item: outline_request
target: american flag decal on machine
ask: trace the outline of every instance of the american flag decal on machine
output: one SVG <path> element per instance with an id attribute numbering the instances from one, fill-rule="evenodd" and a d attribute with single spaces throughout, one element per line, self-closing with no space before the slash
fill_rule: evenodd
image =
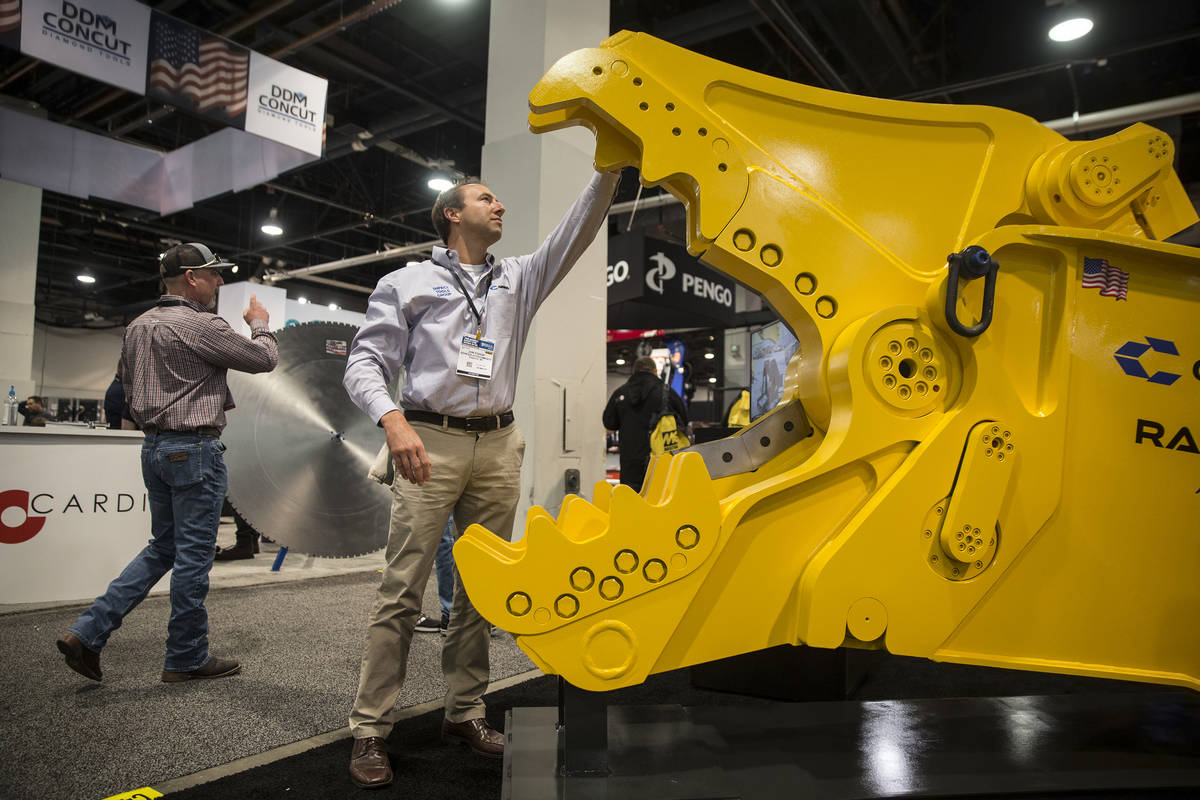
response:
<path id="1" fill-rule="evenodd" d="M 1110 264 L 1106 259 L 1084 257 L 1082 280 L 1082 289 L 1098 289 L 1101 296 L 1112 297 L 1118 300 L 1127 300 L 1127 293 L 1130 274 Z"/>

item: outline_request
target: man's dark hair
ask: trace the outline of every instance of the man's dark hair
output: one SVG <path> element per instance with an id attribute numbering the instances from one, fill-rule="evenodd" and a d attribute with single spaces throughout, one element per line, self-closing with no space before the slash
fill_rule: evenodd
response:
<path id="1" fill-rule="evenodd" d="M 45 402 L 43 397 L 35 395 L 30 395 L 27 399 L 35 402 L 44 406 Z"/>
<path id="2" fill-rule="evenodd" d="M 633 373 L 646 372 L 656 375 L 658 371 L 657 364 L 653 358 L 648 356 L 643 356 L 635 360 L 633 367 Z"/>
<path id="3" fill-rule="evenodd" d="M 441 239 L 447 244 L 450 231 L 450 222 L 446 217 L 444 211 L 448 208 L 461 210 L 464 206 L 461 191 L 465 185 L 478 182 L 470 177 L 438 194 L 431 213 L 431 218 L 434 229 Z"/>

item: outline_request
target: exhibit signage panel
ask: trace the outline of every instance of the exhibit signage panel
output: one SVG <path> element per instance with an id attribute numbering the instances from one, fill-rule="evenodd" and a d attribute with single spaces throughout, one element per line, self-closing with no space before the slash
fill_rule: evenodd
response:
<path id="1" fill-rule="evenodd" d="M 253 51 L 250 58 L 249 89 L 250 103 L 246 113 L 245 130 L 315 155 L 321 155 L 327 85 L 327 81 L 269 58 Z"/>
<path id="2" fill-rule="evenodd" d="M 736 325 L 735 296 L 735 281 L 704 264 L 680 246 L 638 234 L 626 234 L 610 238 L 608 247 L 609 261 L 606 279 L 609 305 L 632 301 L 688 313 L 725 325 Z"/>
<path id="3" fill-rule="evenodd" d="M 144 93 L 146 83 L 147 49 L 150 9 L 132 0 L 23 0 L 20 49 L 25 54 L 138 94 Z"/>
<path id="4" fill-rule="evenodd" d="M 222 37 L 131 0 L 0 0 L 0 46 L 17 49 L 29 56 L 283 144 L 313 155 L 322 155 L 328 81 L 254 52 Z"/>
<path id="5" fill-rule="evenodd" d="M 0 461 L 0 603 L 20 603 L 91 599 L 99 595 L 151 538 L 149 502 L 141 473 L 142 432 L 79 428 L 52 425 L 44 428 L 31 427 L 3 428 L 0 439 L 6 458 Z M 167 588 L 169 576 L 158 587 Z"/>

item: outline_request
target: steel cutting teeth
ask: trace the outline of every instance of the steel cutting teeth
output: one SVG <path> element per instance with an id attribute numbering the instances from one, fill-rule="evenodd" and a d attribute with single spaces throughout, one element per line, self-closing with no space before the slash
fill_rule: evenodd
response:
<path id="1" fill-rule="evenodd" d="M 517 642 L 542 666 L 552 662 L 555 669 L 578 686 L 588 686 L 588 674 L 613 669 L 612 658 L 645 675 L 662 643 L 608 618 L 616 605 L 651 602 L 663 618 L 654 630 L 670 632 L 699 583 L 692 579 L 718 547 L 720 513 L 713 484 L 699 455 L 687 453 L 658 460 L 645 498 L 626 485 L 613 488 L 609 497 L 607 483 L 597 484 L 595 504 L 570 495 L 555 520 L 540 507 L 529 512 L 525 538 L 509 543 L 476 524 L 468 528 L 454 548 L 455 559 L 465 584 L 472 587 L 472 600 L 486 619 L 518 636 Z M 612 637 L 583 635 L 584 649 L 577 648 L 580 627 L 589 629 L 616 630 Z"/>
<path id="2" fill-rule="evenodd" d="M 238 408 L 229 413 L 225 436 L 229 501 L 256 530 L 295 552 L 327 557 L 350 557 L 370 553 L 383 547 L 387 539 L 392 492 L 366 476 L 384 439 L 381 430 L 351 402 L 342 385 L 349 348 L 357 329 L 345 323 L 311 322 L 278 329 L 279 363 L 273 372 L 253 375 L 230 370 L 229 385 Z"/>

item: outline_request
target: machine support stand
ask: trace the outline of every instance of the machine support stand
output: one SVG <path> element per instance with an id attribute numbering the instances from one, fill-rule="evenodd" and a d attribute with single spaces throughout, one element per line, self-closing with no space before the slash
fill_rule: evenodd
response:
<path id="1" fill-rule="evenodd" d="M 608 718 L 607 693 L 586 691 L 573 686 L 560 677 L 558 681 L 558 717 L 556 725 L 558 743 L 557 774 L 567 777 L 603 776 L 610 774 L 608 763 Z"/>

